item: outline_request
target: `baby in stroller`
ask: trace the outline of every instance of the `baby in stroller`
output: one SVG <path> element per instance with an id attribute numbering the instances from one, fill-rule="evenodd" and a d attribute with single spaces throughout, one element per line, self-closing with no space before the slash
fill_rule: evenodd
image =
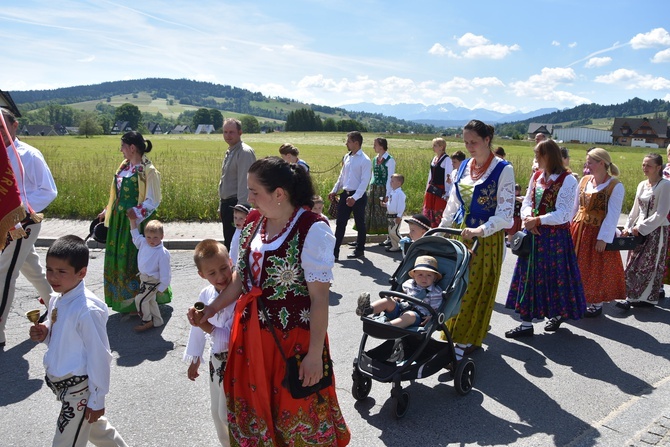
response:
<path id="1" fill-rule="evenodd" d="M 356 315 L 361 316 L 384 313 L 385 321 L 394 326 L 405 328 L 412 328 L 425 325 L 430 320 L 430 313 L 426 308 L 396 297 L 384 297 L 371 304 L 369 293 L 365 292 L 358 297 Z M 442 276 L 438 270 L 438 262 L 433 256 L 417 256 L 413 269 L 408 272 L 409 278 L 402 285 L 403 292 L 408 295 L 419 299 L 428 304 L 434 309 L 438 309 L 442 300 L 442 290 L 436 283 L 441 280 Z"/>

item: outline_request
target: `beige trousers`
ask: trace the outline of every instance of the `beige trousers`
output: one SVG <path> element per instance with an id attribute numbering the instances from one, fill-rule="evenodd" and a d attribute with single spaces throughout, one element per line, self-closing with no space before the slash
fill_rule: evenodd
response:
<path id="1" fill-rule="evenodd" d="M 135 304 L 142 317 L 143 322 L 153 321 L 153 326 L 158 327 L 164 324 L 156 299 L 157 291 L 155 287 L 150 293 L 149 291 L 154 287 L 147 284 L 145 286 L 145 292 L 139 293 L 135 298 Z M 160 280 L 152 276 L 147 275 L 140 273 L 140 281 L 143 283 L 158 284 Z"/>

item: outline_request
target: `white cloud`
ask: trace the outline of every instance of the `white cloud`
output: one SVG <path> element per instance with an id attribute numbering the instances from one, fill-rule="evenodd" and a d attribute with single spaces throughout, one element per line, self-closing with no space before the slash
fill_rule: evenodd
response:
<path id="1" fill-rule="evenodd" d="M 78 59 L 77 62 L 87 63 L 92 62 L 95 60 L 95 56 L 93 55 L 80 59 Z"/>
<path id="2" fill-rule="evenodd" d="M 561 45 L 559 41 L 553 40 L 551 43 L 552 46 L 559 46 Z"/>
<path id="3" fill-rule="evenodd" d="M 652 63 L 661 63 L 670 62 L 670 48 L 663 50 L 655 54 L 651 60 Z"/>
<path id="4" fill-rule="evenodd" d="M 550 68 L 544 67 L 540 74 L 532 75 L 525 81 L 514 82 L 510 84 L 514 94 L 519 97 L 527 97 L 538 100 L 549 101 L 572 104 L 579 104 L 591 101 L 586 98 L 578 96 L 566 91 L 558 90 L 559 87 L 564 84 L 571 84 L 577 77 L 573 69 L 569 68 Z"/>
<path id="5" fill-rule="evenodd" d="M 436 43 L 429 49 L 428 53 L 431 54 L 435 55 L 439 55 L 441 56 L 446 54 L 447 52 L 446 48 L 442 45 L 438 43 Z"/>
<path id="6" fill-rule="evenodd" d="M 573 42 L 567 45 L 569 46 L 567 47 L 571 48 L 575 48 L 577 46 L 577 42 Z"/>
<path id="7" fill-rule="evenodd" d="M 585 65 L 585 68 L 595 68 L 604 66 L 608 64 L 612 61 L 612 57 L 593 57 L 589 59 Z"/>
<path id="8" fill-rule="evenodd" d="M 670 102 L 670 93 L 668 94 L 664 97 L 662 98 L 665 102 L 666 101 Z"/>
<path id="9" fill-rule="evenodd" d="M 633 70 L 625 69 L 619 69 L 606 75 L 598 76 L 593 81 L 606 84 L 621 84 L 626 89 L 647 89 L 655 91 L 670 89 L 670 80 L 662 77 L 655 77 L 651 75 L 642 75 Z"/>
<path id="10" fill-rule="evenodd" d="M 470 47 L 462 54 L 466 58 L 479 58 L 498 59 L 502 59 L 509 55 L 513 51 L 517 51 L 521 48 L 517 45 L 508 46 L 499 44 L 495 44 L 493 45 L 485 45 Z"/>
<path id="11" fill-rule="evenodd" d="M 458 45 L 466 47 L 473 47 L 487 45 L 490 41 L 483 36 L 478 36 L 469 32 L 457 39 Z"/>
<path id="12" fill-rule="evenodd" d="M 639 33 L 630 40 L 630 43 L 633 49 L 640 49 L 658 46 L 670 46 L 670 34 L 663 28 L 657 28 L 647 33 Z"/>

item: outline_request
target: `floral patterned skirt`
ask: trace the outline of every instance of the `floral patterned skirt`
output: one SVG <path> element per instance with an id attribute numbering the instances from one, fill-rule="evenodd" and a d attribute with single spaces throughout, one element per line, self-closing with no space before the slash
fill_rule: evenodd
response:
<path id="1" fill-rule="evenodd" d="M 579 319 L 583 317 L 586 307 L 584 293 L 578 263 L 568 225 L 558 226 L 539 226 L 540 236 L 533 236 L 533 248 L 528 258 L 518 258 L 505 307 L 516 310 L 524 321 L 560 316 L 567 319 Z"/>
<path id="2" fill-rule="evenodd" d="M 580 273 L 587 304 L 599 303 L 625 299 L 626 293 L 623 264 L 620 253 L 616 251 L 604 251 L 599 253 L 594 249 L 601 226 L 587 225 L 582 222 L 576 222 L 571 225 L 571 233 L 577 256 Z M 607 283 L 607 287 L 602 286 Z"/>
<path id="3" fill-rule="evenodd" d="M 670 234 L 670 226 L 658 227 L 647 236 L 644 243 L 639 245 L 628 254 L 625 276 L 627 299 L 631 301 L 647 301 L 653 303 L 658 302 L 659 294 L 663 284 L 668 246 L 668 238 Z"/>
<path id="4" fill-rule="evenodd" d="M 303 399 L 294 399 L 288 390 L 282 386 L 286 365 L 277 347 L 275 339 L 269 331 L 260 327 L 256 295 L 249 293 L 241 297 L 236 304 L 228 360 L 224 377 L 224 386 L 228 407 L 228 420 L 232 446 L 332 446 L 337 447 L 346 446 L 350 440 L 350 433 L 340 409 L 335 390 L 335 376 L 331 386 Z M 275 328 L 287 356 L 309 348 L 310 334 L 308 330 L 297 327 L 285 332 Z"/>

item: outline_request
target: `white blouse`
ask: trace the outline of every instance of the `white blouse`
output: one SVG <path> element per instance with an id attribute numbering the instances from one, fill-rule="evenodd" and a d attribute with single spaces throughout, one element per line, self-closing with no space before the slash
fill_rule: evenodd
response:
<path id="1" fill-rule="evenodd" d="M 617 231 L 617 226 L 622 206 L 625 193 L 623 184 L 620 182 L 613 188 L 607 204 L 607 213 L 602 223 L 598 234 L 597 239 L 607 243 L 611 243 Z M 606 181 L 599 185 L 594 185 L 592 181 L 588 181 L 585 188 L 585 193 L 592 194 L 605 190 L 610 184 L 613 178 L 611 177 Z M 580 195 L 578 186 L 572 214 L 575 216 L 579 209 L 580 203 Z"/>
<path id="2" fill-rule="evenodd" d="M 306 236 L 301 256 L 301 265 L 307 282 L 332 282 L 333 278 L 332 270 L 334 266 L 334 254 L 335 238 L 328 223 L 320 221 L 314 223 L 310 228 Z M 298 219 L 305 211 L 302 207 L 297 213 L 286 232 L 278 238 L 270 243 L 264 244 L 261 239 L 260 231 L 257 232 L 250 245 L 249 258 L 247 262 L 250 268 L 252 265 L 251 252 L 258 252 L 263 255 L 258 262 L 262 266 L 265 251 L 270 251 L 278 249 L 282 244 L 295 225 Z M 242 278 L 242 272 L 238 272 Z"/>
<path id="3" fill-rule="evenodd" d="M 573 210 L 578 190 L 578 185 L 577 181 L 573 175 L 568 174 L 565 177 L 556 200 L 556 210 L 539 216 L 542 225 L 559 225 L 571 222 L 574 216 Z M 522 204 L 521 217 L 523 219 L 532 215 L 532 196 L 534 192 L 534 186 L 533 175 L 531 175 L 527 192 Z M 559 174 L 551 174 L 548 180 L 555 181 L 559 176 Z M 540 175 L 537 182 L 544 183 L 544 176 Z"/>
<path id="4" fill-rule="evenodd" d="M 513 166 L 509 164 L 503 168 L 499 178 L 497 193 L 497 203 L 495 214 L 486 222 L 478 227 L 483 229 L 485 238 L 501 230 L 513 227 L 513 220 L 515 197 L 515 184 Z M 473 188 L 487 180 L 497 165 L 503 161 L 503 160 L 495 156 L 486 172 L 475 182 L 470 175 L 470 163 L 474 163 L 474 159 L 468 159 L 462 162 L 466 164 L 463 174 L 459 182 L 458 187 L 452 188 L 443 216 L 440 227 L 445 228 L 451 226 L 456 214 L 461 207 L 461 203 L 456 192 L 457 188 L 463 185 L 472 187 Z"/>
<path id="5" fill-rule="evenodd" d="M 661 226 L 665 226 L 669 225 L 667 216 L 670 211 L 670 181 L 662 178 L 659 183 L 654 187 L 650 186 L 647 180 L 642 181 L 637 187 L 636 196 L 626 224 L 625 229 L 629 232 L 636 227 L 641 235 L 647 235 Z M 653 205 L 648 210 L 647 208 L 652 196 L 656 196 Z"/>

